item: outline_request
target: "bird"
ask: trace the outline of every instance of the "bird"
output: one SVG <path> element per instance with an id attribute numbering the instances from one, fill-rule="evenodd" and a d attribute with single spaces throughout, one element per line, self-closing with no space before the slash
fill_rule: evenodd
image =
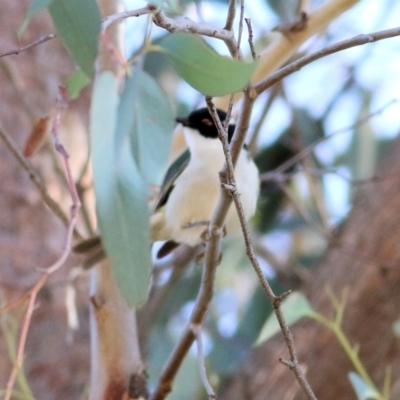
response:
<path id="1" fill-rule="evenodd" d="M 210 221 L 220 196 L 221 185 L 219 175 L 226 161 L 216 125 L 208 108 L 201 108 L 192 112 L 185 118 L 176 118 L 176 122 L 180 123 L 183 127 L 183 133 L 188 147 L 175 161 L 171 163 L 165 174 L 163 182 L 150 219 L 150 240 L 155 241 L 166 241 L 157 252 L 157 258 L 163 258 L 178 246 L 183 244 L 193 247 L 204 242 L 204 233 Z M 250 219 L 255 214 L 260 185 L 259 172 L 245 145 L 240 152 L 235 168 L 235 175 L 236 187 L 239 194 L 246 220 Z M 241 232 L 241 226 L 235 207 L 231 203 L 225 222 L 225 236 L 235 236 Z M 232 138 L 235 130 L 235 124 L 229 124 L 227 131 L 229 143 Z M 222 124 L 226 119 L 227 115 L 224 111 L 217 109 L 218 116 Z M 89 239 L 91 246 L 99 244 L 101 239 Z M 104 251 L 94 258 L 96 262 L 104 256 Z M 74 250 L 79 252 L 78 244 Z"/>

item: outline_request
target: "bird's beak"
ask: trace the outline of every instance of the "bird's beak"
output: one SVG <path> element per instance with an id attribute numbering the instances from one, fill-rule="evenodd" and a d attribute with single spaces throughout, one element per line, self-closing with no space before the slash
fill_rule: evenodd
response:
<path id="1" fill-rule="evenodd" d="M 189 122 L 188 118 L 184 118 L 178 117 L 176 118 L 176 122 L 183 124 L 182 125 L 187 127 L 188 125 L 189 127 Z"/>

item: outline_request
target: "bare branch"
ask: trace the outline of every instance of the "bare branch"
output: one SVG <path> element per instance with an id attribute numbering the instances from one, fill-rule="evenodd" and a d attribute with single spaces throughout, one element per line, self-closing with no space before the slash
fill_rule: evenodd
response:
<path id="1" fill-rule="evenodd" d="M 240 11 L 239 26 L 238 33 L 237 46 L 236 57 L 239 57 L 241 42 L 242 35 L 243 31 L 243 27 L 244 11 L 244 0 L 241 0 L 240 5 Z"/>
<path id="2" fill-rule="evenodd" d="M 46 281 L 49 275 L 43 275 L 31 290 L 29 296 L 29 301 L 23 322 L 20 337 L 18 344 L 18 348 L 14 366 L 8 381 L 4 398 L 4 400 L 10 400 L 12 393 L 12 389 L 14 385 L 18 372 L 22 365 L 23 358 L 26 341 L 31 319 L 33 312 L 37 295 L 40 290 Z"/>
<path id="3" fill-rule="evenodd" d="M 230 31 L 232 31 L 233 27 L 233 23 L 235 18 L 236 12 L 236 0 L 231 0 L 229 1 L 229 5 L 226 22 L 224 29 Z"/>
<path id="4" fill-rule="evenodd" d="M 58 270 L 63 265 L 71 251 L 72 247 L 72 239 L 75 226 L 80 205 L 79 197 L 76 188 L 69 163 L 69 156 L 64 147 L 59 140 L 57 133 L 57 130 L 59 122 L 59 117 L 60 110 L 56 113 L 52 129 L 52 133 L 54 140 L 56 149 L 63 159 L 64 163 L 65 174 L 67 178 L 68 186 L 72 200 L 72 204 L 70 210 L 70 217 L 63 252 L 59 259 L 51 266 L 45 270 L 41 269 L 41 272 L 45 272 L 47 274 L 51 274 Z"/>
<path id="5" fill-rule="evenodd" d="M 37 295 L 51 274 L 58 270 L 65 262 L 71 250 L 72 237 L 79 207 L 79 199 L 76 190 L 68 160 L 68 155 L 62 145 L 58 140 L 57 131 L 60 109 L 62 105 L 58 99 L 58 111 L 54 117 L 52 131 L 55 141 L 55 145 L 57 150 L 63 157 L 65 165 L 65 172 L 68 182 L 72 201 L 71 212 L 67 228 L 67 233 L 62 254 L 54 264 L 41 272 L 46 272 L 37 282 L 31 290 L 29 294 L 29 300 L 22 327 L 21 332 L 16 359 L 14 365 L 12 372 L 8 381 L 5 396 L 5 400 L 10 399 L 17 374 L 22 365 L 23 358 L 26 341 L 31 319 Z M 26 164 L 25 160 L 20 156 L 18 152 L 13 152 L 19 160 L 22 165 Z M 8 148 L 14 150 L 13 146 Z M 3 135 L 3 139 L 8 137 Z M 7 144 L 12 144 L 9 140 Z"/>
<path id="6" fill-rule="evenodd" d="M 207 311 L 214 292 L 214 285 L 216 268 L 220 259 L 220 245 L 225 219 L 232 201 L 230 193 L 226 190 L 222 189 L 219 201 L 210 222 L 208 232 L 208 239 L 205 254 L 205 263 L 203 270 L 201 282 L 202 282 L 190 320 L 183 333 L 180 340 L 167 361 L 160 376 L 154 392 L 150 398 L 152 400 L 163 400 L 171 390 L 173 381 L 181 365 L 195 338 L 192 326 L 201 325 Z M 229 162 L 235 163 L 243 146 L 250 119 L 251 111 L 254 101 L 250 87 L 245 92 L 246 96 L 243 105 L 236 132 L 228 150 L 233 155 Z M 226 164 L 220 174 L 221 180 L 228 175 Z M 218 126 L 220 132 L 224 132 L 221 122 L 217 119 Z"/>
<path id="7" fill-rule="evenodd" d="M 347 132 L 349 130 L 361 125 L 372 118 L 373 116 L 378 115 L 394 104 L 400 101 L 397 99 L 393 99 L 379 109 L 375 111 L 370 113 L 364 117 L 358 120 L 353 124 L 345 128 L 340 129 L 329 134 L 325 136 L 306 147 L 298 153 L 278 167 L 274 170 L 267 173 L 270 174 L 278 174 L 284 171 L 305 157 L 313 151 L 320 144 L 326 141 L 336 135 Z"/>
<path id="8" fill-rule="evenodd" d="M 2 54 L 0 54 L 0 58 L 3 57 L 14 54 L 17 55 L 22 52 L 52 39 L 56 37 L 58 35 L 54 34 L 50 34 L 40 38 L 29 44 L 7 52 Z"/>
<path id="9" fill-rule="evenodd" d="M 251 20 L 250 18 L 246 18 L 244 19 L 247 25 L 248 31 L 248 39 L 249 45 L 251 52 L 253 60 L 255 60 L 258 58 L 256 53 L 255 50 L 253 42 L 253 31 L 252 27 Z"/>
<path id="10" fill-rule="evenodd" d="M 155 10 L 154 6 L 148 4 L 148 5 L 142 8 L 137 9 L 133 10 L 125 11 L 115 14 L 106 17 L 102 19 L 102 30 L 105 31 L 108 27 L 111 24 L 122 21 L 124 19 L 130 18 L 133 17 L 138 17 L 142 15 L 148 14 Z"/>
<path id="11" fill-rule="evenodd" d="M 324 227 L 315 222 L 311 216 L 304 207 L 302 207 L 288 188 L 285 184 L 279 182 L 279 188 L 283 191 L 290 201 L 293 207 L 308 225 L 315 231 L 328 241 L 332 239 L 332 236 L 329 231 L 324 230 Z"/>
<path id="12" fill-rule="evenodd" d="M 17 148 L 17 147 L 11 138 L 6 132 L 5 130 L 0 127 L 0 136 L 10 151 L 14 156 L 26 172 L 28 173 L 29 177 L 38 190 L 44 202 L 57 217 L 62 221 L 65 226 L 70 226 L 70 221 L 68 217 L 60 207 L 49 194 L 46 188 L 39 177 L 28 162 L 26 161 Z M 73 230 L 74 237 L 78 240 L 82 240 L 84 238 L 75 227 Z"/>
<path id="13" fill-rule="evenodd" d="M 197 351 L 197 356 L 199 365 L 200 375 L 202 381 L 207 393 L 209 399 L 216 399 L 215 393 L 209 381 L 208 381 L 205 364 L 205 358 L 202 341 L 201 330 L 201 326 L 193 326 L 192 329 L 196 337 Z"/>
<path id="14" fill-rule="evenodd" d="M 262 81 L 254 85 L 257 94 L 260 94 L 276 83 L 314 61 L 329 55 L 349 48 L 366 44 L 393 37 L 400 35 L 400 28 L 395 28 L 368 34 L 364 34 L 348 39 L 344 40 L 303 57 L 292 63 L 272 74 Z"/>
<path id="15" fill-rule="evenodd" d="M 236 186 L 234 175 L 234 164 L 229 152 L 225 152 L 228 142 L 226 132 L 221 131 L 222 127 L 220 121 L 218 124 L 218 116 L 213 102 L 208 102 L 209 109 L 217 125 L 225 153 L 227 174 L 231 182 L 223 186 L 230 194 L 235 205 L 240 222 L 246 247 L 246 253 L 254 269 L 269 300 L 273 307 L 281 328 L 290 356 L 290 360 L 292 364 L 292 369 L 299 383 L 307 397 L 312 400 L 317 400 L 303 373 L 299 365 L 292 335 L 285 320 L 280 307 L 283 298 L 275 295 L 267 280 L 264 275 L 256 257 L 253 249 L 247 222 Z M 250 117 L 251 108 L 248 110 Z M 237 134 L 235 132 L 234 139 Z M 232 142 L 231 148 L 234 146 Z"/>
<path id="16" fill-rule="evenodd" d="M 225 29 L 218 28 L 208 24 L 202 23 L 197 23 L 189 18 L 185 17 L 184 19 L 177 21 L 173 19 L 168 17 L 159 9 L 154 12 L 153 16 L 153 20 L 156 25 L 161 27 L 167 30 L 172 33 L 174 32 L 181 31 L 199 34 L 215 38 L 221 39 L 225 41 L 230 40 L 234 37 L 233 32 Z"/>

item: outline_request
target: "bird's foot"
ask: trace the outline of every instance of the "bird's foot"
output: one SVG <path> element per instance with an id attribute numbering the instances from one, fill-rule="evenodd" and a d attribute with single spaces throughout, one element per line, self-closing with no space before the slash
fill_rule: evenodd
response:
<path id="1" fill-rule="evenodd" d="M 204 259 L 205 255 L 205 251 L 203 251 L 199 253 L 194 257 L 194 261 L 197 263 L 199 263 Z M 218 258 L 216 262 L 216 266 L 217 266 L 222 262 L 223 256 L 222 252 L 220 252 Z"/>

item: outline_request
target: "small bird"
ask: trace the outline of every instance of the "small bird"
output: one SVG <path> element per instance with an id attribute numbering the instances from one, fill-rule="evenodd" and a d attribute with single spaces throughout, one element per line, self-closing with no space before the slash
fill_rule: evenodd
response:
<path id="1" fill-rule="evenodd" d="M 209 223 L 220 196 L 220 183 L 219 174 L 225 162 L 225 158 L 221 143 L 218 137 L 218 130 L 210 113 L 207 108 L 202 108 L 193 112 L 186 118 L 179 118 L 175 120 L 184 126 L 184 134 L 188 149 L 171 165 L 166 174 L 154 212 L 150 219 L 151 225 L 151 239 L 155 241 L 163 240 L 168 242 L 157 252 L 160 258 L 171 249 L 180 243 L 194 246 L 203 242 L 202 235 Z M 254 215 L 259 191 L 259 171 L 245 147 L 241 151 L 235 169 L 236 186 L 239 193 L 245 215 L 247 219 Z M 240 232 L 240 224 L 235 207 L 231 205 L 225 221 L 226 236 L 232 236 Z M 228 139 L 230 142 L 236 126 L 231 123 L 228 128 Z M 217 109 L 218 116 L 223 124 L 226 118 L 226 112 Z"/>
<path id="2" fill-rule="evenodd" d="M 222 145 L 218 137 L 218 130 L 210 113 L 206 107 L 194 111 L 185 118 L 176 118 L 177 122 L 183 125 L 185 139 L 188 147 L 170 166 L 165 175 L 153 213 L 150 218 L 150 237 L 152 241 L 167 241 L 157 253 L 157 258 L 161 258 L 168 254 L 180 244 L 195 246 L 203 242 L 203 235 L 210 221 L 220 196 L 220 184 L 219 173 L 222 169 L 225 161 Z M 235 167 L 235 175 L 236 185 L 247 221 L 254 215 L 259 192 L 260 181 L 258 169 L 244 146 L 241 151 Z M 239 233 L 241 229 L 235 206 L 231 205 L 225 221 L 225 231 L 227 236 L 233 236 Z M 228 139 L 230 142 L 236 126 L 231 123 L 228 128 Z M 226 113 L 221 110 L 216 111 L 222 123 L 226 120 Z M 100 239 L 93 238 L 87 241 L 91 246 L 100 244 Z M 104 256 L 104 249 L 93 258 L 96 263 Z M 79 243 L 75 248 L 75 252 L 81 252 Z"/>

